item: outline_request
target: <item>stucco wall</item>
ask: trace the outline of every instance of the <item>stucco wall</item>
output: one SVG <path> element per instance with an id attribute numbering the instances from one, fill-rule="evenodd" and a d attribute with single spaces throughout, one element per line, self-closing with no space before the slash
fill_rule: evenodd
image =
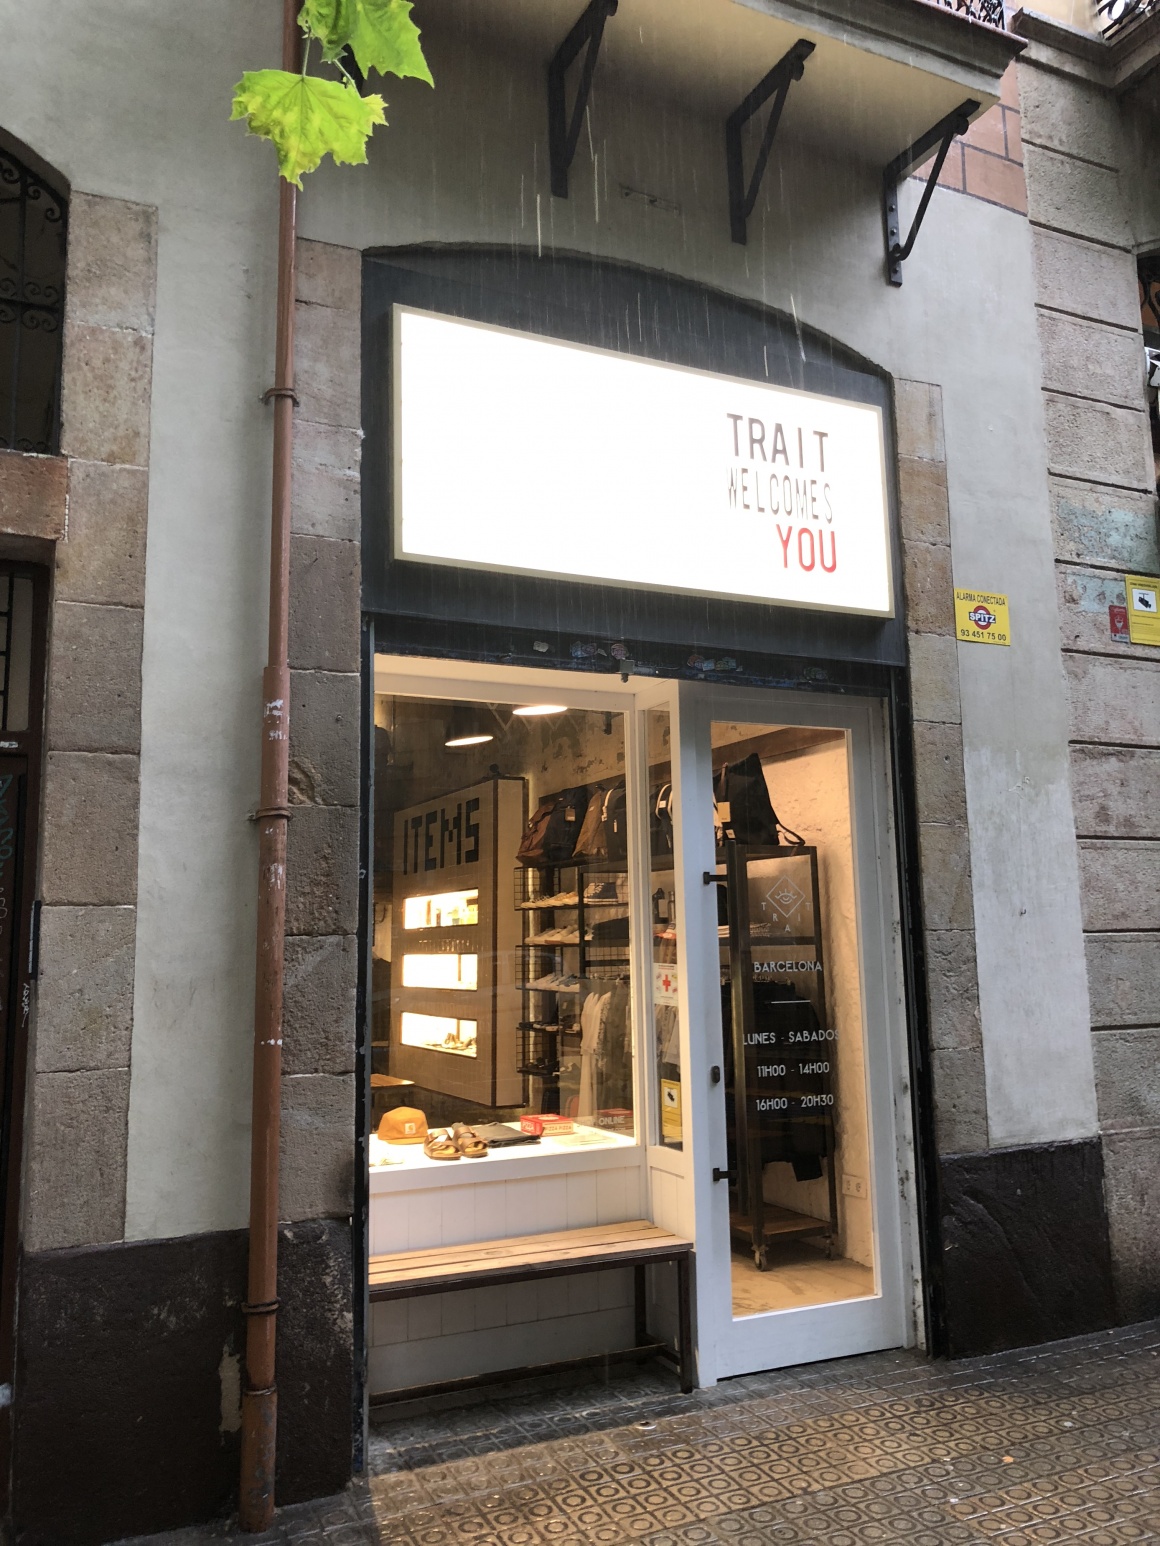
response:
<path id="1" fill-rule="evenodd" d="M 64 172 L 75 189 L 157 207 L 157 287 L 150 419 L 146 420 L 151 517 L 144 592 L 139 851 L 134 867 L 137 922 L 124 1232 L 130 1236 L 167 1235 L 244 1223 L 248 1182 L 249 1038 L 252 1010 L 255 837 L 246 816 L 255 804 L 268 516 L 268 414 L 259 401 L 270 371 L 277 190 L 270 170 L 227 122 L 229 94 L 242 65 L 277 56 L 277 8 L 213 0 L 196 8 L 66 0 L 49 8 L 6 7 L 0 95 L 4 125 Z"/>
<path id="2" fill-rule="evenodd" d="M 951 551 L 931 583 L 980 586 L 1010 593 L 1017 641 L 1010 651 L 957 645 L 979 973 L 986 985 L 981 1034 L 987 1069 L 986 1109 L 965 1141 L 971 1148 L 1088 1135 L 1096 1129 L 1067 761 L 1067 701 L 1060 670 L 1029 228 L 1016 212 L 938 191 L 900 291 L 887 291 L 883 278 L 877 167 L 821 159 L 793 144 L 790 110 L 744 249 L 729 242 L 718 123 L 681 115 L 672 104 L 619 97 L 598 82 L 565 203 L 546 190 L 544 115 L 539 62 L 491 54 L 479 38 L 464 55 L 432 28 L 428 34 L 438 90 L 407 82 L 394 89 L 392 138 L 358 174 L 323 168 L 303 208 L 304 231 L 358 248 L 432 241 L 556 246 L 654 265 L 768 303 L 839 338 L 897 376 L 935 385 L 943 402 Z M 624 187 L 658 196 L 659 206 L 623 193 Z"/>
<path id="3" fill-rule="evenodd" d="M 304 236 L 351 250 L 423 240 L 550 245 L 640 262 L 771 304 L 838 338 L 897 376 L 938 386 L 943 396 L 954 578 L 1010 592 L 1017 640 L 1011 652 L 958 647 L 987 1089 L 987 1130 L 971 1141 L 1013 1143 L 1090 1132 L 1095 1124 L 1067 773 L 1067 712 L 1056 621 L 1029 227 L 1018 213 L 938 191 L 900 292 L 883 284 L 879 168 L 857 161 L 857 146 L 827 162 L 792 141 L 792 105 L 743 249 L 729 242 L 719 123 L 642 95 L 619 96 L 598 80 L 566 203 L 547 193 L 543 62 L 441 38 L 435 12 L 427 35 L 439 89 L 391 83 L 391 129 L 378 133 L 368 168 L 320 169 L 301 201 Z M 258 401 L 270 374 L 276 191 L 271 151 L 226 122 L 229 90 L 243 68 L 277 56 L 277 8 L 59 2 L 44 17 L 13 9 L 0 78 L 5 124 L 64 170 L 79 189 L 157 205 L 159 238 L 150 471 L 150 534 L 145 596 L 138 916 L 125 1232 L 137 1237 L 232 1226 L 245 1220 L 252 959 L 258 686 L 264 643 L 268 414 Z M 303 334 L 304 370 L 327 343 L 314 406 L 299 414 L 327 478 L 352 491 L 357 366 L 348 267 L 313 292 Z M 299 554 L 317 544 L 308 614 L 354 605 L 349 536 L 300 530 Z M 300 634 L 297 663 L 349 693 L 350 643 Z M 296 831 L 330 832 L 318 853 L 349 853 L 350 806 L 311 809 Z M 303 1129 L 333 1139 L 350 1121 L 340 1085 L 327 1084 Z M 349 939 L 349 897 L 324 927 L 325 940 Z M 1042 887 L 1028 884 L 1027 863 L 1035 855 L 1058 856 Z M 952 568 L 944 563 L 932 581 L 946 591 Z"/>

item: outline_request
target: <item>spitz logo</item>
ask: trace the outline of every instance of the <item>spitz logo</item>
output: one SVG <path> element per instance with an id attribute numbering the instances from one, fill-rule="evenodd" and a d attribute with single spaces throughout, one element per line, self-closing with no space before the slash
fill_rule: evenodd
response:
<path id="1" fill-rule="evenodd" d="M 982 630 L 988 630 L 994 623 L 997 617 L 982 603 L 976 605 L 974 609 L 968 613 L 969 620 L 977 627 Z"/>

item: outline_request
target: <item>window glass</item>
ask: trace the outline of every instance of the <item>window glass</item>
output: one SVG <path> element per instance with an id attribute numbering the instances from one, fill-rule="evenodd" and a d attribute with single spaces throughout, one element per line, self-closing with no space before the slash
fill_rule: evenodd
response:
<path id="1" fill-rule="evenodd" d="M 717 722 L 712 731 L 718 888 L 718 946 L 721 982 L 734 1317 L 868 1296 L 876 1292 L 869 1135 L 847 743 L 844 732 L 795 727 Z"/>
<path id="2" fill-rule="evenodd" d="M 466 704 L 434 699 L 379 696 L 375 711 L 375 828 L 371 1164 L 418 1166 L 445 1163 L 426 1152 L 420 1135 L 466 1123 L 488 1143 L 487 1158 L 629 1144 L 635 1141 L 625 740 L 623 714 L 573 709 L 561 703 Z"/>
<path id="3" fill-rule="evenodd" d="M 664 1147 L 682 1149 L 683 1114 L 682 1065 L 680 1038 L 679 980 L 676 887 L 674 857 L 674 821 L 670 714 L 662 708 L 646 714 L 648 744 L 650 856 L 649 905 L 652 931 L 653 995 L 656 1054 L 658 1127 L 657 1140 Z"/>

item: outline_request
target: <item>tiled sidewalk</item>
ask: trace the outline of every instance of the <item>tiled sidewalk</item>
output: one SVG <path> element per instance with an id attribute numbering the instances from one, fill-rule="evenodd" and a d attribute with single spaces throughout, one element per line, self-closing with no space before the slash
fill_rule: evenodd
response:
<path id="1" fill-rule="evenodd" d="M 1078 1541 L 1091 1546 L 1160 1540 L 1160 1322 L 1044 1348 L 952 1365 L 929 1362 L 917 1354 L 884 1354 L 726 1382 L 713 1390 L 682 1397 L 665 1373 L 629 1373 L 550 1392 L 512 1391 L 474 1406 L 376 1424 L 372 1431 L 372 1480 L 338 1499 L 284 1513 L 273 1533 L 249 1541 L 365 1546 L 758 1546 L 782 1542 L 811 1546 L 923 1546 L 983 1542 L 1014 1546 Z M 222 1533 L 191 1531 L 152 1540 L 179 1546 L 230 1538 Z"/>

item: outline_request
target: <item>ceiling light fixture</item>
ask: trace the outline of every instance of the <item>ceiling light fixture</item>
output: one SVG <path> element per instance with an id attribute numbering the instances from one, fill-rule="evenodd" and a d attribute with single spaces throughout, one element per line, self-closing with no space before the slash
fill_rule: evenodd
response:
<path id="1" fill-rule="evenodd" d="M 486 729 L 477 711 L 465 706 L 458 706 L 452 710 L 446 730 L 444 745 L 450 749 L 463 749 L 488 743 L 494 739 L 494 733 Z"/>
<path id="2" fill-rule="evenodd" d="M 567 711 L 567 706 L 555 704 L 536 704 L 517 707 L 512 710 L 515 717 L 534 717 L 545 716 L 563 713 Z"/>

